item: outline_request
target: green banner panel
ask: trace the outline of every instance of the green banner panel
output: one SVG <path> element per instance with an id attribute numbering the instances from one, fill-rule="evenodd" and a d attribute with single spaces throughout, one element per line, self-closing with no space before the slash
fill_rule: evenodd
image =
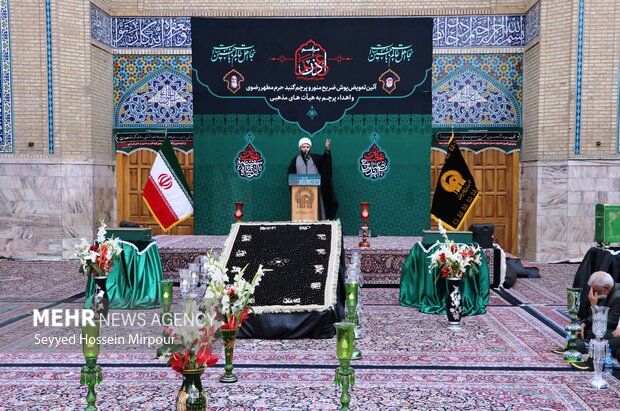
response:
<path id="1" fill-rule="evenodd" d="M 370 217 L 369 222 L 373 235 L 418 235 L 430 225 L 430 171 L 431 115 L 348 115 L 338 122 L 329 124 L 322 132 L 314 136 L 312 152 L 323 153 L 325 139 L 330 137 L 336 195 L 340 205 L 338 213 L 345 235 L 356 235 L 361 225 L 360 202 L 370 201 Z M 284 121 L 277 115 L 195 115 L 195 155 L 194 194 L 196 207 L 195 234 L 227 234 L 234 219 L 235 201 L 245 202 L 243 221 L 290 221 L 290 193 L 287 183 L 287 168 L 293 156 L 298 154 L 297 143 L 302 134 L 297 126 Z"/>

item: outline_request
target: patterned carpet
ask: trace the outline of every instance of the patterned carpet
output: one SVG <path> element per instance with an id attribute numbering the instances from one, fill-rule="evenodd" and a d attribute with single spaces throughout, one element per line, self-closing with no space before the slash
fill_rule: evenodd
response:
<path id="1" fill-rule="evenodd" d="M 596 391 L 588 388 L 586 373 L 533 371 L 527 372 L 498 371 L 378 369 L 358 369 L 356 371 L 356 385 L 351 391 L 351 409 L 356 410 L 608 410 L 617 409 L 617 400 L 620 396 L 620 385 L 615 380 L 607 390 Z M 239 368 L 235 371 L 241 382 L 227 386 L 216 381 L 222 370 L 213 368 L 207 370 L 202 378 L 211 410 L 338 410 L 339 393 L 333 383 L 334 372 L 330 369 L 312 369 Z M 4 369 L 0 379 L 3 388 L 0 394 L 3 410 L 34 409 L 41 411 L 80 410 L 85 407 L 85 389 L 77 384 L 78 376 L 72 368 L 52 367 L 43 369 L 21 368 Z M 106 368 L 103 385 L 97 386 L 98 406 L 100 410 L 173 410 L 175 396 L 181 381 L 178 375 L 168 369 L 130 368 Z M 33 401 L 41 405 L 32 409 Z"/>
<path id="2" fill-rule="evenodd" d="M 519 279 L 512 289 L 492 291 L 487 314 L 464 318 L 462 331 L 448 331 L 445 316 L 423 314 L 398 304 L 399 288 L 361 288 L 363 337 L 357 343 L 364 357 L 355 363 L 357 384 L 351 392 L 351 409 L 359 410 L 619 410 L 620 381 L 612 377 L 609 389 L 599 391 L 589 388 L 587 383 L 592 373 L 575 371 L 550 351 L 563 345 L 561 329 L 569 322 L 565 312 L 566 287 L 571 285 L 577 266 L 541 264 L 539 279 Z M 0 410 L 76 410 L 85 408 L 86 388 L 79 386 L 79 370 L 84 361 L 79 344 L 65 344 L 55 348 L 35 344 L 35 338 L 71 335 L 80 331 L 72 327 L 45 328 L 33 326 L 32 307 L 79 308 L 83 301 L 84 279 L 77 274 L 77 265 L 71 262 L 43 263 L 0 261 Z M 338 409 L 340 393 L 332 382 L 336 365 L 334 339 L 321 340 L 238 340 L 235 350 L 235 371 L 241 381 L 230 386 L 216 381 L 222 372 L 222 361 L 206 371 L 202 378 L 212 410 L 331 410 Z M 97 388 L 99 410 L 171 410 L 181 379 L 154 356 L 154 348 L 127 344 L 123 346 L 110 345 L 103 348 L 99 361 L 104 370 L 104 382 Z M 101 332 L 123 335 L 135 332 L 136 326 L 116 327 Z M 39 281 L 42 270 L 46 273 L 46 281 Z M 153 316 L 157 310 L 141 312 Z M 154 326 L 151 332 L 160 333 Z"/>

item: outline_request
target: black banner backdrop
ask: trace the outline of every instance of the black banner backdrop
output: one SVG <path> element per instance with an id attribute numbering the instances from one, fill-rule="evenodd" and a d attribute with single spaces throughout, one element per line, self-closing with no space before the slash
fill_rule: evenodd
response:
<path id="1" fill-rule="evenodd" d="M 339 214 L 346 234 L 356 233 L 358 225 L 359 201 L 372 201 L 377 207 L 375 217 L 384 223 L 372 228 L 378 234 L 411 235 L 428 226 L 430 185 L 432 18 L 192 18 L 192 48 L 195 142 L 195 192 L 197 205 L 195 223 L 196 233 L 223 233 L 228 231 L 230 212 L 221 206 L 241 200 L 252 206 L 247 208 L 251 220 L 290 220 L 290 202 L 285 180 L 286 166 L 297 151 L 297 140 L 306 134 L 315 141 L 313 151 L 321 154 L 324 138 L 332 138 L 334 181 L 341 206 Z M 400 202 L 412 199 L 404 211 Z M 347 204 L 342 194 L 352 193 Z M 402 217 L 402 221 L 394 221 L 394 216 Z"/>
<path id="2" fill-rule="evenodd" d="M 212 19 L 192 18 L 193 43 L 192 54 L 194 94 L 210 93 L 212 98 L 197 98 L 194 108 L 196 113 L 224 114 L 237 113 L 262 113 L 271 114 L 276 110 L 286 121 L 295 122 L 309 134 L 314 134 L 330 122 L 336 121 L 354 107 L 358 113 L 431 113 L 425 95 L 418 93 L 404 104 L 402 98 L 409 97 L 426 80 L 425 87 L 430 88 L 430 74 L 427 70 L 432 64 L 432 42 L 423 40 L 423 34 L 432 32 L 432 19 L 389 18 L 385 19 L 320 19 Z"/>

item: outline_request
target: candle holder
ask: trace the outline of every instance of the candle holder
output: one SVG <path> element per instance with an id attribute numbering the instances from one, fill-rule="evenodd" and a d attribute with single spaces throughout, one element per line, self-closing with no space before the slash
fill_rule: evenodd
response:
<path id="1" fill-rule="evenodd" d="M 162 308 L 164 312 L 168 312 L 173 302 L 173 284 L 171 280 L 163 280 L 160 282 L 161 292 L 161 300 Z"/>
<path id="2" fill-rule="evenodd" d="M 359 317 L 357 312 L 357 308 L 359 296 L 359 282 L 345 282 L 346 297 L 347 321 L 354 324 L 354 336 L 355 334 L 355 328 L 359 326 Z M 354 337 L 353 346 L 353 350 L 351 359 L 358 360 L 362 358 L 362 354 L 360 350 L 355 346 L 355 339 Z"/>
<path id="3" fill-rule="evenodd" d="M 244 203 L 242 202 L 235 202 L 235 211 L 234 215 L 237 223 L 238 222 L 241 221 L 241 220 L 243 216 L 243 211 Z"/>
<path id="4" fill-rule="evenodd" d="M 188 298 L 190 290 L 190 273 L 189 269 L 179 269 L 179 274 L 180 280 L 179 284 L 180 288 L 181 296 L 185 301 Z"/>
<path id="5" fill-rule="evenodd" d="M 366 239 L 371 236 L 370 229 L 367 225 L 367 221 L 369 218 L 369 212 L 368 210 L 369 206 L 369 202 L 361 202 L 361 207 L 362 211 L 361 212 L 362 226 L 360 229 L 360 234 L 363 240 L 359 244 L 359 248 L 370 248 L 370 244 Z"/>
<path id="6" fill-rule="evenodd" d="M 336 329 L 336 343 L 337 357 L 340 365 L 337 367 L 334 381 L 336 385 L 342 387 L 342 393 L 340 399 L 341 406 L 340 411 L 346 411 L 350 410 L 348 406 L 351 399 L 349 395 L 349 387 L 355 386 L 355 378 L 354 369 L 349 365 L 352 358 L 354 347 L 354 324 L 349 322 L 338 322 L 334 324 Z"/>
<path id="7" fill-rule="evenodd" d="M 589 385 L 594 388 L 599 389 L 603 389 L 608 387 L 608 382 L 604 379 L 602 370 L 603 368 L 603 363 L 608 350 L 608 340 L 597 340 L 599 339 L 590 341 L 590 354 L 592 358 L 594 370 L 594 375 L 589 381 Z"/>
<path id="8" fill-rule="evenodd" d="M 581 327 L 577 322 L 577 317 L 580 306 L 580 298 L 581 288 L 567 288 L 567 306 L 570 323 L 564 328 L 567 333 L 567 349 L 564 354 L 564 361 L 569 362 L 574 362 L 581 361 L 582 357 L 581 353 L 576 350 L 576 333 L 580 331 Z"/>
<path id="9" fill-rule="evenodd" d="M 609 307 L 601 306 L 592 306 L 592 331 L 596 338 L 590 341 L 590 354 L 592 358 L 595 375 L 589 380 L 589 385 L 594 388 L 599 389 L 608 388 L 608 383 L 603 377 L 602 368 L 603 370 L 603 364 L 608 348 L 608 342 L 602 339 L 607 330 L 607 319 Z"/>
<path id="10" fill-rule="evenodd" d="M 81 335 L 83 354 L 87 363 L 82 367 L 80 377 L 80 385 L 88 385 L 88 392 L 86 397 L 87 405 L 84 411 L 97 411 L 95 404 L 96 400 L 95 385 L 101 383 L 103 378 L 102 373 L 102 369 L 97 363 L 97 359 L 100 351 L 99 342 L 100 321 L 94 321 L 94 324 L 89 324 L 82 326 L 82 337 Z"/>

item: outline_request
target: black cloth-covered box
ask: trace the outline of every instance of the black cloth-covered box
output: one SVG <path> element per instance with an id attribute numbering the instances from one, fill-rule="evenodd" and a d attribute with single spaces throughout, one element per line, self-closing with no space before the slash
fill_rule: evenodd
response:
<path id="1" fill-rule="evenodd" d="M 255 292 L 255 301 L 252 305 L 254 313 L 244 322 L 239 334 L 240 338 L 284 339 L 289 338 L 331 338 L 336 333 L 333 324 L 344 317 L 344 284 L 346 268 L 340 221 L 322 221 L 313 223 L 268 222 L 254 223 L 238 223 L 233 225 L 221 256 L 232 280 L 235 272 L 247 265 L 246 274 L 249 281 L 261 264 L 267 270 Z"/>

